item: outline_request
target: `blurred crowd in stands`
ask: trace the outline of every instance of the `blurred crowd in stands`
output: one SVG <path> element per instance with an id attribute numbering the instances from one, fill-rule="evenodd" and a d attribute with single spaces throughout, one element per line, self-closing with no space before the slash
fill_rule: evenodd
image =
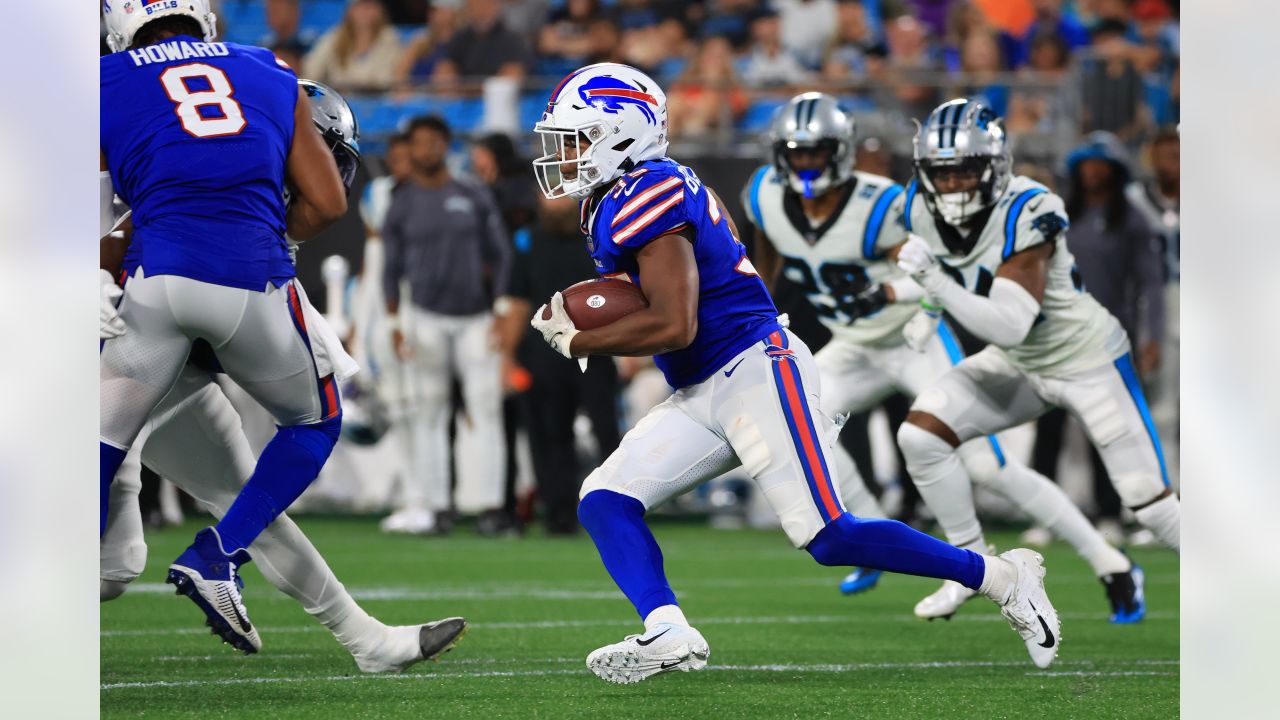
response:
<path id="1" fill-rule="evenodd" d="M 823 86 L 839 93 L 854 110 L 892 110 L 917 118 L 950 93 L 984 97 L 1016 132 L 1052 129 L 1055 123 L 1074 122 L 1076 131 L 1108 130 L 1130 143 L 1157 127 L 1179 121 L 1179 47 L 1178 0 L 440 0 L 214 0 L 223 39 L 267 46 L 304 75 L 347 92 L 373 93 L 402 102 L 421 94 L 476 98 L 485 78 L 509 78 L 521 83 L 520 128 L 530 126 L 549 87 L 582 64 L 606 61 L 623 62 L 645 70 L 667 89 L 673 134 L 680 136 L 719 130 L 759 130 L 774 109 L 793 90 Z M 475 105 L 457 100 L 432 106 L 463 133 L 480 129 L 483 114 Z M 371 113 L 370 132 L 388 135 L 405 113 Z"/>

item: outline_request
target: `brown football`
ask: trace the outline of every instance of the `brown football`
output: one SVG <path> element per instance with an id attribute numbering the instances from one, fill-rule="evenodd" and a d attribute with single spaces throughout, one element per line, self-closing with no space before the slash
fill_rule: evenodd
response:
<path id="1" fill-rule="evenodd" d="M 647 307 L 647 300 L 639 288 L 628 281 L 606 278 L 600 278 L 577 283 L 562 291 L 566 311 L 578 330 L 590 330 L 610 324 L 622 317 Z M 550 309 L 543 311 L 543 319 L 550 319 Z"/>

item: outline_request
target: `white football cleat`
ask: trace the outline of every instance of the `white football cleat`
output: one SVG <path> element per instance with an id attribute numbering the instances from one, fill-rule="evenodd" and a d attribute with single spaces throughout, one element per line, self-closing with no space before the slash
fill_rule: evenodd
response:
<path id="1" fill-rule="evenodd" d="M 367 673 L 399 673 L 420 662 L 427 660 L 436 660 L 455 646 L 465 634 L 468 627 L 466 620 L 460 617 L 452 617 L 415 626 L 383 626 L 381 636 L 372 647 L 353 651 L 353 657 L 361 671 Z"/>
<path id="2" fill-rule="evenodd" d="M 587 667 L 601 679 L 618 684 L 636 683 L 654 675 L 678 670 L 684 672 L 705 668 L 709 654 L 709 645 L 695 628 L 664 623 L 643 634 L 627 636 L 623 641 L 600 648 L 590 654 L 586 660 Z"/>
<path id="3" fill-rule="evenodd" d="M 1050 666 L 1058 654 L 1061 641 L 1060 619 L 1047 595 L 1043 580 L 1046 573 L 1041 555 L 1029 549 L 1016 549 L 1003 553 L 999 557 L 1013 564 L 1017 570 L 1017 579 L 1008 600 L 1001 606 L 1001 613 L 1022 638 L 1035 665 L 1040 668 L 1046 668 Z"/>
<path id="4" fill-rule="evenodd" d="M 437 520 L 434 512 L 424 508 L 410 508 L 397 511 L 382 519 L 380 527 L 383 533 L 396 534 L 430 535 L 437 531 Z"/>
<path id="5" fill-rule="evenodd" d="M 914 613 L 917 617 L 931 621 L 938 618 L 949 620 L 963 604 L 972 598 L 977 594 L 975 590 L 970 589 L 954 581 L 946 580 L 938 590 L 918 602 L 914 609 Z"/>

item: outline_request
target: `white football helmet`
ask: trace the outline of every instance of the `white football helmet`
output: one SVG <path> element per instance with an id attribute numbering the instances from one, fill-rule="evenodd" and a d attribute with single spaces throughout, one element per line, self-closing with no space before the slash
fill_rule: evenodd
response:
<path id="1" fill-rule="evenodd" d="M 201 27 L 205 41 L 212 41 L 216 36 L 216 16 L 211 10 L 209 0 L 102 0 L 103 16 L 107 31 L 106 41 L 112 52 L 120 52 L 130 47 L 136 34 L 141 27 L 150 21 L 169 16 L 182 15 L 193 18 Z"/>
<path id="2" fill-rule="evenodd" d="M 589 196 L 594 189 L 614 180 L 644 160 L 664 157 L 667 147 L 667 111 L 665 94 L 651 78 L 633 67 L 614 63 L 599 63 L 581 68 L 563 79 L 552 92 L 542 118 L 533 128 L 542 140 L 544 155 L 532 161 L 540 186 L 548 199 L 570 196 L 580 200 Z"/>

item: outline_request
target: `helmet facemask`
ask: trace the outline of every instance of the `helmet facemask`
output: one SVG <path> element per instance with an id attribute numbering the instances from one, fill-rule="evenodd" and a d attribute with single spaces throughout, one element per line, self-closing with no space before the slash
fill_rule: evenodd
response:
<path id="1" fill-rule="evenodd" d="M 809 142 L 800 142 L 792 140 L 777 140 L 773 146 L 774 161 L 778 173 L 787 179 L 790 188 L 806 198 L 813 198 L 823 194 L 841 180 L 841 169 L 837 166 L 841 159 L 849 155 L 847 143 L 831 138 L 826 138 Z M 807 151 L 826 152 L 826 161 L 819 167 L 806 167 L 798 170 L 793 164 L 792 153 Z"/>
<path id="2" fill-rule="evenodd" d="M 610 134 L 610 129 L 604 121 L 595 121 L 574 127 L 559 127 L 548 124 L 549 117 L 536 125 L 534 129 L 541 139 L 544 154 L 533 161 L 536 176 L 542 191 L 549 200 L 567 196 L 581 200 L 591 195 L 594 189 L 612 178 L 616 168 L 602 168 L 596 157 L 599 143 Z"/>
<path id="3" fill-rule="evenodd" d="M 971 156 L 945 160 L 921 159 L 915 161 L 916 177 L 923 190 L 925 201 L 930 212 L 953 227 L 963 226 L 974 217 L 993 205 L 1006 190 L 1010 176 L 1010 160 L 1007 154 L 993 156 Z M 972 182 L 971 187 L 947 192 L 940 191 L 955 185 L 955 178 L 949 182 L 943 179 L 958 175 L 965 186 Z"/>

